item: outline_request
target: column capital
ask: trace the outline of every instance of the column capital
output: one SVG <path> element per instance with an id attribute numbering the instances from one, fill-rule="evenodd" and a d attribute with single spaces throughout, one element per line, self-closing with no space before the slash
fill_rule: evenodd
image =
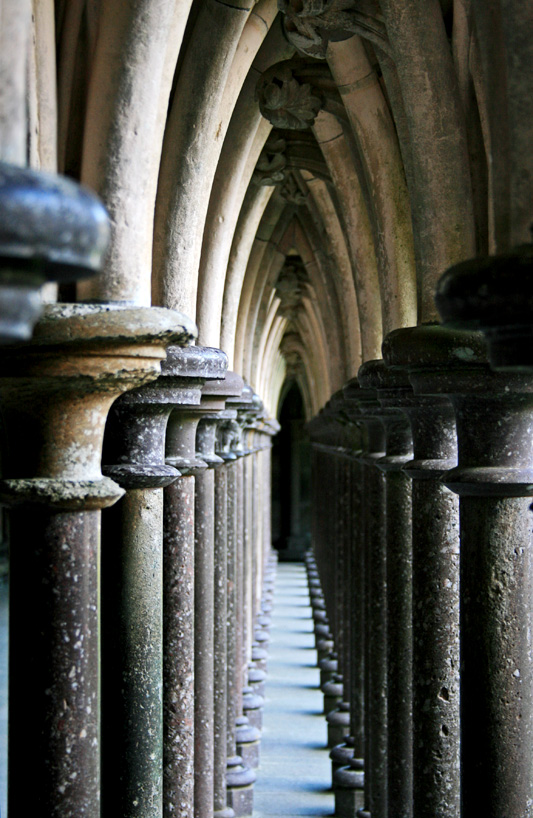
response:
<path id="1" fill-rule="evenodd" d="M 225 421 L 233 419 L 237 412 L 230 412 L 231 418 L 226 412 L 226 401 L 230 398 L 234 398 L 240 396 L 243 386 L 243 379 L 233 371 L 225 373 L 225 378 L 206 382 L 202 388 L 201 405 L 206 413 L 201 419 L 197 431 L 197 450 L 202 459 L 206 462 L 210 469 L 224 464 L 225 460 L 216 450 L 216 441 L 219 426 Z"/>
<path id="2" fill-rule="evenodd" d="M 113 401 L 125 391 L 143 386 L 157 378 L 167 345 L 174 340 L 183 341 L 194 335 L 194 325 L 180 313 L 160 308 L 133 308 L 117 305 L 57 304 L 46 307 L 43 316 L 36 326 L 32 342 L 5 346 L 0 364 L 1 397 L 7 437 L 3 479 L 0 483 L 0 496 L 4 502 L 45 504 L 55 509 L 88 510 L 110 506 L 124 493 L 119 485 L 101 473 L 101 452 L 107 414 Z"/>
<path id="3" fill-rule="evenodd" d="M 438 284 L 435 299 L 438 310 L 445 323 L 459 328 L 471 330 L 481 329 L 487 340 L 489 360 L 493 368 L 520 371 L 531 371 L 533 364 L 533 244 L 527 244 L 501 255 L 469 260 L 451 268 L 443 275 Z"/>
<path id="4" fill-rule="evenodd" d="M 412 405 L 413 391 L 406 372 L 400 369 L 392 370 L 388 368 L 383 360 L 368 362 L 361 374 L 365 387 L 375 389 L 377 401 L 381 409 L 371 413 L 377 415 L 385 430 L 385 441 L 386 455 L 375 462 L 377 466 L 384 470 L 399 470 L 412 458 L 412 434 L 409 421 L 403 410 Z"/>
<path id="5" fill-rule="evenodd" d="M 166 360 L 161 367 L 161 383 L 174 391 L 173 410 L 169 419 L 166 446 L 166 463 L 178 469 L 182 475 L 195 475 L 206 469 L 208 464 L 196 453 L 196 431 L 201 418 L 210 412 L 217 401 L 216 395 L 212 395 L 209 405 L 207 392 L 202 406 L 202 390 L 206 382 L 223 379 L 227 368 L 227 356 L 220 350 L 208 347 L 182 347 L 174 346 L 169 349 Z"/>
<path id="6" fill-rule="evenodd" d="M 417 327 L 403 337 L 397 336 L 396 352 L 390 358 L 398 360 L 397 353 L 403 343 L 403 356 L 409 360 L 409 375 L 416 394 L 450 398 L 455 412 L 458 443 L 458 466 L 445 474 L 444 481 L 449 488 L 461 495 L 526 496 L 533 495 L 533 449 L 529 430 L 533 401 L 533 380 L 530 375 L 519 372 L 495 372 L 491 370 L 486 355 L 485 339 L 481 333 L 435 326 Z"/>
<path id="7" fill-rule="evenodd" d="M 100 269 L 103 256 L 107 248 L 110 232 L 108 216 L 103 206 L 94 194 L 69 179 L 57 175 L 0 162 L 0 343 L 10 343 L 29 339 L 35 324 L 42 310 L 40 288 L 47 281 L 70 281 L 96 274 Z"/>
<path id="8" fill-rule="evenodd" d="M 249 418 L 250 414 L 253 410 L 253 397 L 254 393 L 252 389 L 248 384 L 244 383 L 243 389 L 240 395 L 228 399 L 226 403 L 226 408 L 237 410 L 237 422 L 239 429 L 239 436 L 233 440 L 232 450 L 237 458 L 243 457 L 249 453 L 245 447 L 244 442 L 244 431 L 249 422 Z"/>

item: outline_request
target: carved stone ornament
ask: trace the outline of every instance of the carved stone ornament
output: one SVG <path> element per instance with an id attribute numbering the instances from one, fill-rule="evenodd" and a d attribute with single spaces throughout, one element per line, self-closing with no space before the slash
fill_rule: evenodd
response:
<path id="1" fill-rule="evenodd" d="M 257 162 L 253 176 L 253 180 L 257 185 L 273 186 L 284 181 L 286 177 L 287 158 L 285 154 L 286 144 L 285 140 L 280 138 L 270 138 L 266 142 Z"/>
<path id="2" fill-rule="evenodd" d="M 280 191 L 282 197 L 288 202 L 297 205 L 301 205 L 305 203 L 306 199 L 306 194 L 301 190 L 293 173 L 288 173 L 284 181 Z"/>
<path id="3" fill-rule="evenodd" d="M 295 263 L 286 264 L 282 270 L 275 285 L 276 294 L 280 299 L 279 314 L 290 320 L 295 317 L 301 305 L 306 286 L 309 281 L 307 273 L 303 264 L 299 259 L 295 259 Z"/>
<path id="4" fill-rule="evenodd" d="M 298 348 L 301 343 L 301 339 L 297 332 L 288 332 L 283 337 L 280 346 L 280 351 L 285 361 L 288 374 L 296 374 L 301 370 L 303 363 Z"/>
<path id="5" fill-rule="evenodd" d="M 264 73 L 258 82 L 256 93 L 261 113 L 274 127 L 285 128 L 293 130 L 302 130 L 312 126 L 323 103 L 320 93 L 310 85 L 306 83 L 300 83 L 295 77 L 291 66 L 286 63 L 279 63 Z"/>
<path id="6" fill-rule="evenodd" d="M 284 17 L 284 27 L 287 38 L 301 53 L 316 59 L 325 59 L 328 42 L 346 39 L 354 34 L 358 34 L 376 44 L 386 53 L 390 50 L 383 21 L 375 3 L 369 0 L 322 0 L 278 0 L 278 6 Z"/>

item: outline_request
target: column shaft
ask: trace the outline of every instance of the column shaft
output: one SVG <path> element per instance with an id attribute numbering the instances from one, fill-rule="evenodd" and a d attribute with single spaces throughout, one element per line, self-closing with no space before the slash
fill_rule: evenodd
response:
<path id="1" fill-rule="evenodd" d="M 163 700 L 164 714 L 163 731 L 164 753 L 163 792 L 163 815 L 167 818 L 174 818 L 177 812 L 184 818 L 192 818 L 194 814 L 194 581 L 194 476 L 184 476 L 164 490 L 163 585 Z"/>

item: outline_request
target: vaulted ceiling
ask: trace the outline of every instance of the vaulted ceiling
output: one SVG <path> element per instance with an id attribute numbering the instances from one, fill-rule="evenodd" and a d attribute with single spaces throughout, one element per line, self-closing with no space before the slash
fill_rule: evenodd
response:
<path id="1" fill-rule="evenodd" d="M 236 0 L 21 0 L 20 4 L 2 0 L 1 73 L 0 128 L 2 159 L 68 174 L 98 191 L 112 216 L 112 244 L 101 278 L 58 293 L 60 298 L 96 299 L 168 306 L 183 311 L 198 322 L 198 344 L 224 348 L 233 367 L 257 390 L 273 414 L 287 376 L 298 380 L 308 417 L 367 360 L 380 357 L 382 337 L 394 329 L 437 319 L 432 297 L 437 279 L 452 264 L 479 254 L 498 252 L 530 240 L 532 100 L 527 86 L 533 60 L 533 14 L 529 3 L 489 0 L 278 0 L 260 0 L 254 5 Z"/>

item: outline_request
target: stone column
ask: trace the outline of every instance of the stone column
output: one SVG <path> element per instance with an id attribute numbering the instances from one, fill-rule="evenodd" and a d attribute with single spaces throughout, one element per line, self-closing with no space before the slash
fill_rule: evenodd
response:
<path id="1" fill-rule="evenodd" d="M 369 812 L 376 818 L 383 818 L 387 813 L 387 667 L 386 574 L 385 485 L 384 473 L 375 465 L 385 454 L 384 429 L 378 418 L 382 410 L 376 399 L 375 389 L 367 388 L 365 375 L 369 367 L 365 363 L 358 373 L 359 384 L 362 388 L 357 391 L 359 408 L 366 439 L 363 450 L 364 477 L 365 585 L 365 732 L 364 789 L 365 809 L 359 810 L 357 814 L 361 818 L 366 818 Z M 356 387 L 352 382 L 352 394 Z"/>
<path id="2" fill-rule="evenodd" d="M 228 463 L 233 463 L 228 472 L 228 732 L 227 788 L 228 805 L 232 807 L 237 816 L 250 816 L 253 810 L 253 784 L 256 777 L 250 765 L 258 763 L 258 752 L 259 732 L 248 724 L 248 720 L 242 716 L 242 693 L 244 677 L 243 646 L 243 591 L 242 576 L 243 554 L 243 485 L 242 462 L 245 452 L 242 442 L 242 431 L 244 416 L 251 406 L 252 390 L 245 384 L 240 397 L 227 399 L 226 408 L 237 413 L 237 420 L 232 422 L 227 431 L 227 451 L 223 455 Z"/>
<path id="3" fill-rule="evenodd" d="M 103 514 L 102 591 L 102 707 L 104 730 L 102 752 L 102 785 L 103 815 L 121 814 L 146 818 L 161 818 L 163 807 L 163 750 L 162 739 L 163 717 L 163 581 L 162 558 L 163 514 L 163 488 L 176 480 L 180 474 L 174 467 L 165 464 L 165 437 L 168 418 L 180 396 L 179 391 L 166 389 L 158 381 L 125 394 L 113 405 L 106 427 L 104 451 L 105 474 L 127 490 L 121 501 Z M 177 334 L 169 337 L 169 343 L 190 340 Z"/>
<path id="4" fill-rule="evenodd" d="M 197 432 L 197 452 L 213 471 L 213 480 L 208 483 L 202 475 L 197 480 L 197 493 L 199 480 L 203 482 L 205 512 L 202 527 L 196 526 L 196 565 L 202 564 L 202 590 L 206 592 L 203 599 L 197 596 L 202 617 L 206 617 L 203 623 L 204 644 L 212 642 L 212 668 L 204 667 L 201 686 L 204 707 L 196 709 L 203 729 L 195 731 L 198 738 L 204 731 L 204 742 L 212 742 L 212 747 L 208 749 L 210 762 L 212 749 L 212 769 L 213 805 L 214 813 L 221 818 L 232 818 L 234 812 L 226 803 L 227 663 L 227 497 L 226 472 L 223 459 L 215 451 L 217 427 L 226 416 L 224 409 L 226 398 L 240 396 L 243 386 L 242 379 L 234 373 L 226 373 L 225 379 L 206 383 L 202 391 L 202 407 L 206 412 L 200 421 Z M 207 736 L 208 716 L 211 716 L 212 736 Z M 200 795 L 207 797 L 207 792 L 202 789 Z M 199 789 L 196 782 L 195 793 Z M 197 694 L 197 704 L 200 698 Z"/>
<path id="5" fill-rule="evenodd" d="M 347 384 L 344 388 L 343 418 L 346 455 L 349 471 L 349 516 L 347 522 L 349 533 L 349 556 L 350 570 L 346 585 L 349 602 L 350 630 L 350 651 L 349 690 L 346 695 L 350 703 L 350 733 L 345 742 L 332 750 L 331 754 L 335 800 L 335 814 L 341 818 L 352 818 L 364 805 L 363 789 L 364 781 L 364 742 L 365 628 L 365 570 L 362 482 L 362 467 L 359 459 L 362 455 L 361 448 L 363 441 L 361 437 L 359 406 L 352 393 L 358 394 L 359 387 L 356 381 Z"/>
<path id="6" fill-rule="evenodd" d="M 387 370 L 383 361 L 376 361 L 373 370 L 378 399 L 383 411 L 381 419 L 385 430 L 387 454 L 376 463 L 385 472 L 386 488 L 386 526 L 387 672 L 387 781 L 389 818 L 412 818 L 412 805 L 413 765 L 412 758 L 412 509 L 411 482 L 401 468 L 413 457 L 411 425 L 401 409 L 411 402 L 412 390 L 406 374 Z"/>
<path id="7" fill-rule="evenodd" d="M 0 497 L 14 506 L 11 517 L 11 645 L 29 645 L 27 650 L 12 651 L 10 659 L 10 812 L 62 816 L 94 816 L 100 813 L 99 576 L 100 509 L 112 504 L 124 494 L 117 484 L 101 474 L 100 461 L 105 422 L 110 405 L 125 390 L 141 386 L 157 377 L 164 350 L 176 324 L 175 313 L 115 307 L 64 304 L 48 307 L 35 329 L 33 343 L 4 349 L 0 366 L 3 415 L 7 446 Z M 33 786 L 21 789 L 20 773 L 31 761 Z"/>
<path id="8" fill-rule="evenodd" d="M 533 767 L 531 763 L 531 743 L 533 732 L 533 660 L 531 651 L 533 578 L 532 548 L 533 442 L 531 427 L 533 404 L 533 381 L 528 360 L 532 353 L 521 345 L 532 336 L 529 288 L 532 278 L 532 252 L 528 246 L 506 256 L 470 262 L 451 269 L 438 284 L 437 305 L 444 319 L 464 327 L 483 327 L 490 342 L 491 358 L 499 371 L 488 371 L 471 341 L 462 348 L 472 350 L 470 371 L 441 385 L 451 397 L 457 420 L 458 466 L 444 475 L 445 483 L 460 496 L 461 546 L 461 804 L 464 818 L 481 812 L 491 818 L 497 815 L 531 815 L 533 800 Z"/>
<path id="9" fill-rule="evenodd" d="M 441 483 L 441 475 L 457 463 L 455 421 L 452 405 L 446 397 L 416 394 L 403 410 L 410 420 L 413 436 L 414 459 L 404 466 L 405 474 L 412 479 L 412 529 L 413 686 L 413 816 L 425 814 L 440 818 L 458 814 L 460 809 L 459 774 L 459 515 L 458 498 Z M 399 330 L 389 334 L 382 345 L 386 367 L 410 373 L 412 383 L 417 372 L 423 372 L 437 384 L 446 377 L 451 368 L 467 365 L 467 360 L 450 355 L 449 361 L 439 364 L 437 351 L 453 343 L 453 333 L 439 326 L 423 326 Z"/>
<path id="10" fill-rule="evenodd" d="M 212 467 L 221 462 L 214 452 L 215 422 L 211 419 L 204 421 L 197 431 L 196 449 L 200 458 L 205 451 L 207 468 L 196 473 L 195 488 L 195 719 L 195 805 L 194 809 L 196 818 L 206 818 L 213 814 L 214 804 L 214 566 L 214 472 Z M 208 383 L 203 388 L 201 410 L 203 418 L 224 407 L 224 389 L 221 383 Z M 219 350 L 209 349 L 210 356 L 217 366 L 221 377 L 227 366 L 227 357 Z"/>
<path id="11" fill-rule="evenodd" d="M 177 809 L 188 818 L 194 816 L 195 709 L 194 664 L 195 660 L 194 615 L 195 583 L 195 516 L 194 512 L 195 498 L 194 484 L 195 474 L 208 468 L 206 463 L 196 455 L 196 431 L 199 420 L 205 412 L 201 407 L 201 390 L 206 380 L 221 378 L 225 369 L 218 357 L 202 347 L 170 347 L 159 382 L 170 391 L 172 408 L 167 430 L 166 462 L 180 471 L 182 477 L 164 490 L 163 585 L 163 815 L 174 818 Z"/>
<path id="12" fill-rule="evenodd" d="M 0 162 L 0 343 L 11 343 L 29 339 L 42 310 L 41 286 L 49 281 L 70 282 L 98 273 L 109 238 L 109 224 L 106 212 L 96 196 L 67 178 Z"/>

